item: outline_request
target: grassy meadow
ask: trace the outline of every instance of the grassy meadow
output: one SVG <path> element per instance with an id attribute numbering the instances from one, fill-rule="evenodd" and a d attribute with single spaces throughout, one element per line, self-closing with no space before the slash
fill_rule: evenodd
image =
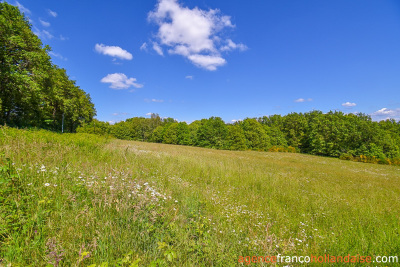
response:
<path id="1" fill-rule="evenodd" d="M 303 154 L 243 151 L 239 152 L 109 139 L 89 134 L 57 134 L 45 131 L 20 130 L 2 127 L 0 131 L 0 266 L 161 266 L 237 266 L 239 256 L 298 255 L 398 255 L 400 250 L 400 167 L 352 162 Z"/>

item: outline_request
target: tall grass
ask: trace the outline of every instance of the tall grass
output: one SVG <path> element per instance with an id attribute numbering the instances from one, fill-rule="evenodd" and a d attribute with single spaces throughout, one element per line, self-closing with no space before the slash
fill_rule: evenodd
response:
<path id="1" fill-rule="evenodd" d="M 240 256 L 264 255 L 322 255 L 328 253 L 332 255 L 396 255 L 400 250 L 400 168 L 396 166 L 373 165 L 299 154 L 283 153 L 221 151 L 190 147 L 146 143 L 108 139 L 86 134 L 57 134 L 44 131 L 27 131 L 2 127 L 0 131 L 1 175 L 0 204 L 0 259 L 4 264 L 40 266 L 48 264 L 58 266 L 236 266 Z"/>

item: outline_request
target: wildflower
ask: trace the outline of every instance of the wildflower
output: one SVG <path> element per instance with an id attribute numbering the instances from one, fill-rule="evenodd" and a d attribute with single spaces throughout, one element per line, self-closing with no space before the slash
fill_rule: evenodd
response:
<path id="1" fill-rule="evenodd" d="M 47 187 L 48 186 L 50 186 L 50 184 L 48 183 L 43 184 Z"/>
<path id="2" fill-rule="evenodd" d="M 32 185 L 32 183 L 29 183 L 28 186 Z"/>
<path id="3" fill-rule="evenodd" d="M 54 187 L 57 187 L 57 184 L 54 184 Z"/>

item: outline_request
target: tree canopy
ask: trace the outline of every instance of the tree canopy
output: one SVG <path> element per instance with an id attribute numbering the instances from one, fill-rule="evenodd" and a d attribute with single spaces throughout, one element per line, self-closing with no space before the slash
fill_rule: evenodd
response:
<path id="1" fill-rule="evenodd" d="M 95 114 L 94 106 L 89 95 L 77 86 L 75 82 L 69 78 L 65 70 L 53 64 L 49 55 L 51 48 L 43 45 L 41 41 L 32 31 L 28 21 L 18 8 L 7 3 L 0 3 L 0 123 L 18 127 L 37 127 L 60 131 L 63 118 L 65 123 L 64 130 L 74 132 L 78 126 L 85 122 L 90 122 Z"/>

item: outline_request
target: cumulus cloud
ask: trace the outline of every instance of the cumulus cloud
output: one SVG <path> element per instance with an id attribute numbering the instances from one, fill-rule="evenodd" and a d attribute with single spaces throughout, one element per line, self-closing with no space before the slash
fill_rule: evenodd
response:
<path id="1" fill-rule="evenodd" d="M 50 25 L 50 23 L 42 20 L 40 18 L 39 21 L 40 22 L 42 26 L 47 27 L 51 26 Z"/>
<path id="2" fill-rule="evenodd" d="M 391 119 L 400 120 L 400 108 L 393 109 L 383 108 L 371 114 L 372 117 L 376 120 L 382 120 Z"/>
<path id="3" fill-rule="evenodd" d="M 356 106 L 356 103 L 346 102 L 347 103 L 343 103 L 342 106 L 350 108 L 351 107 L 352 107 Z"/>
<path id="4" fill-rule="evenodd" d="M 311 102 L 312 100 L 312 98 L 305 99 L 301 98 L 297 99 L 293 101 L 297 103 L 307 102 Z"/>
<path id="5" fill-rule="evenodd" d="M 188 59 L 192 61 L 197 66 L 205 68 L 205 69 L 213 71 L 217 69 L 217 67 L 222 66 L 226 64 L 226 60 L 223 58 L 219 56 L 207 55 L 196 54 L 188 56 Z"/>
<path id="6" fill-rule="evenodd" d="M 248 48 L 243 44 L 236 44 L 230 39 L 223 39 L 220 34 L 224 28 L 234 28 L 229 16 L 221 15 L 218 9 L 203 10 L 196 7 L 192 9 L 183 6 L 176 0 L 159 0 L 155 10 L 148 14 L 148 19 L 159 26 L 157 34 L 157 45 L 167 47 L 168 54 L 177 54 L 185 57 L 197 66 L 209 70 L 215 70 L 226 63 L 225 59 L 221 57 L 221 52 L 237 49 L 242 51 Z M 157 50 L 153 44 L 153 49 L 161 55 Z"/>
<path id="7" fill-rule="evenodd" d="M 126 60 L 132 60 L 133 57 L 132 54 L 125 50 L 120 47 L 116 46 L 107 46 L 103 44 L 96 44 L 95 47 L 95 51 L 101 54 L 111 56 L 115 58 L 118 58 Z"/>
<path id="8" fill-rule="evenodd" d="M 49 9 L 47 10 L 49 15 L 53 17 L 57 17 L 58 15 L 56 12 Z"/>
<path id="9" fill-rule="evenodd" d="M 132 86 L 136 88 L 140 88 L 144 86 L 143 85 L 138 83 L 136 83 L 137 78 L 128 78 L 125 74 L 121 73 L 115 73 L 113 74 L 109 74 L 105 77 L 101 79 L 102 84 L 103 83 L 108 83 L 110 84 L 110 88 L 115 89 L 127 89 L 131 87 Z"/>

